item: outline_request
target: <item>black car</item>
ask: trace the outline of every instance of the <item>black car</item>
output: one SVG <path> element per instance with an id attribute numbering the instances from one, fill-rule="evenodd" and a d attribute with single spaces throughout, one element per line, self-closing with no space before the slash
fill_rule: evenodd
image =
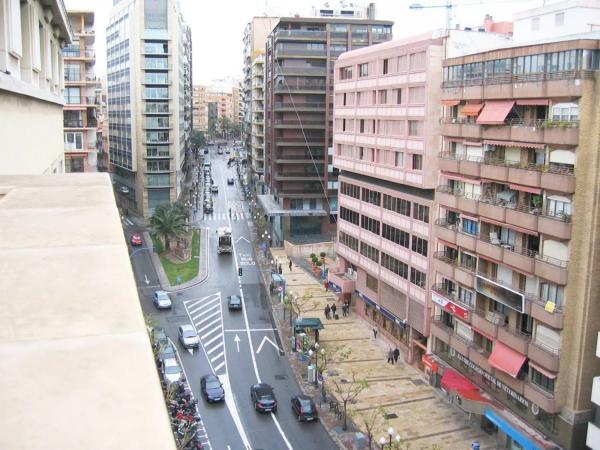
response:
<path id="1" fill-rule="evenodd" d="M 242 308 L 242 301 L 240 297 L 236 295 L 232 295 L 234 296 L 229 296 L 227 297 L 228 309 L 231 310 L 241 310 Z"/>
<path id="2" fill-rule="evenodd" d="M 259 412 L 271 412 L 275 413 L 277 409 L 277 402 L 274 394 L 273 389 L 270 385 L 263 383 L 259 383 L 251 386 L 250 390 L 251 398 L 254 404 L 255 410 Z"/>
<path id="3" fill-rule="evenodd" d="M 312 398 L 306 395 L 296 395 L 291 398 L 291 406 L 294 413 L 299 421 L 310 421 L 318 419 L 318 414 L 316 406 Z"/>
<path id="4" fill-rule="evenodd" d="M 216 402 L 224 401 L 225 392 L 223 388 L 222 384 L 217 376 L 212 374 L 207 374 L 202 377 L 200 382 L 201 386 L 201 391 L 204 396 L 209 403 Z"/>
<path id="5" fill-rule="evenodd" d="M 230 177 L 227 180 L 227 184 L 229 185 L 233 185 L 234 183 L 234 178 Z"/>
<path id="6" fill-rule="evenodd" d="M 157 354 L 157 359 L 160 363 L 161 362 L 166 359 L 172 358 L 176 358 L 176 352 L 174 348 L 171 344 L 171 343 L 168 342 L 164 345 L 162 345 L 158 347 Z"/>
<path id="7" fill-rule="evenodd" d="M 162 345 L 166 345 L 168 342 L 167 336 L 165 331 L 164 328 L 160 327 L 155 327 L 152 331 L 152 344 L 154 348 L 157 348 Z"/>

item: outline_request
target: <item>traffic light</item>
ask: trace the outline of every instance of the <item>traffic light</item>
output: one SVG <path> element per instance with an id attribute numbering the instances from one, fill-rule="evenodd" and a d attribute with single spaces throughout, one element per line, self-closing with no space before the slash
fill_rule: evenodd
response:
<path id="1" fill-rule="evenodd" d="M 243 274 L 243 270 L 242 267 L 239 267 L 238 270 L 238 275 L 240 278 Z"/>

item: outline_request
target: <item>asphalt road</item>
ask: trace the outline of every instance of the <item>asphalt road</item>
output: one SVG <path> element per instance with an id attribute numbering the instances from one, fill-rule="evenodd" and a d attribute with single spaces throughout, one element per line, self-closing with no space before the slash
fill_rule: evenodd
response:
<path id="1" fill-rule="evenodd" d="M 131 257 L 143 310 L 165 329 L 176 345 L 189 383 L 199 401 L 199 408 L 212 449 L 319 450 L 338 449 L 320 422 L 299 423 L 290 408 L 290 397 L 301 392 L 289 367 L 287 357 L 280 352 L 281 345 L 273 323 L 270 301 L 261 283 L 251 244 L 249 211 L 247 203 L 243 201 L 235 169 L 225 166 L 229 155 L 217 155 L 216 148 L 210 148 L 213 181 L 219 186 L 219 192 L 214 195 L 214 214 L 196 217 L 196 226 L 209 229 L 209 276 L 202 284 L 170 294 L 174 305 L 171 311 L 157 312 L 152 303 L 152 292 L 160 287 L 148 251 L 138 251 Z M 262 414 L 255 411 L 250 398 L 250 386 L 258 381 L 272 385 L 278 401 L 278 412 Z M 218 374 L 226 389 L 226 400 L 224 404 L 209 404 L 201 398 L 199 382 L 201 376 L 210 372 Z M 192 322 L 201 338 L 201 347 L 192 354 L 177 342 L 177 325 Z M 216 229 L 225 226 L 231 226 L 235 253 L 218 255 L 216 251 L 217 238 Z M 241 295 L 244 302 L 244 311 L 227 311 L 227 299 L 228 295 Z M 235 177 L 235 185 L 229 186 L 226 181 L 228 177 Z M 139 228 L 133 226 L 126 229 L 128 235 Z M 243 276 L 238 278 L 238 267 L 243 267 Z"/>

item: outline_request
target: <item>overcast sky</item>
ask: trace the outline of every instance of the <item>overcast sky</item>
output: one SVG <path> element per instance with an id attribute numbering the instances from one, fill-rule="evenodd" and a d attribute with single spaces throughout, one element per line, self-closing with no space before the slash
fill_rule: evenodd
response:
<path id="1" fill-rule="evenodd" d="M 308 15 L 313 5 L 320 5 L 324 3 L 307 0 L 179 0 L 185 19 L 192 29 L 193 75 L 194 84 L 207 83 L 214 79 L 226 77 L 241 78 L 241 71 L 244 27 L 253 16 L 269 15 L 273 16 Z M 375 0 L 377 19 L 394 21 L 393 36 L 397 38 L 418 34 L 445 26 L 445 8 L 435 8 L 419 10 L 412 10 L 408 7 L 417 0 Z M 454 24 L 465 26 L 473 26 L 482 24 L 485 13 L 491 14 L 496 21 L 511 20 L 514 12 L 543 5 L 543 0 L 453 0 L 456 5 L 452 10 Z M 97 34 L 96 39 L 97 60 L 96 71 L 99 76 L 104 76 L 106 71 L 105 30 L 113 0 L 65 0 L 68 9 L 78 9 L 95 10 Z M 424 6 L 437 5 L 444 5 L 447 0 L 418 0 Z M 329 3 L 338 4 L 337 0 Z"/>

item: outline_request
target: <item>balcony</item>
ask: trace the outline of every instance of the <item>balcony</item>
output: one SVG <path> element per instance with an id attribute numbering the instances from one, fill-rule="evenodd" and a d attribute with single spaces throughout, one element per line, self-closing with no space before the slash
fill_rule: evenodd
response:
<path id="1" fill-rule="evenodd" d="M 430 330 L 431 334 L 445 343 L 449 345 L 451 340 L 450 338 L 454 331 L 453 329 L 442 322 L 439 316 L 435 316 L 430 323 Z"/>
<path id="2" fill-rule="evenodd" d="M 461 247 L 468 250 L 472 251 L 476 251 L 477 246 L 478 236 L 464 232 L 459 230 L 456 237 L 456 244 Z"/>
<path id="3" fill-rule="evenodd" d="M 275 86 L 274 91 L 277 94 L 298 93 L 321 94 L 325 94 L 326 88 L 326 84 L 296 84 L 292 85 L 286 84 L 283 84 Z"/>
<path id="4" fill-rule="evenodd" d="M 558 284 L 564 285 L 567 283 L 568 273 L 568 262 L 545 256 L 538 255 L 536 256 L 534 274 L 545 279 L 550 280 Z"/>
<path id="5" fill-rule="evenodd" d="M 536 300 L 532 302 L 531 309 L 531 316 L 538 321 L 546 324 L 553 328 L 558 329 L 562 329 L 564 325 L 564 313 L 562 307 L 556 306 L 553 312 L 546 310 L 546 302 L 540 299 L 536 299 Z"/>
<path id="6" fill-rule="evenodd" d="M 303 111 L 315 111 L 320 112 L 324 111 L 326 106 L 325 103 L 313 102 L 295 102 L 288 101 L 284 102 L 274 102 L 274 110 L 281 111 L 296 111 L 294 110 Z"/>
<path id="7" fill-rule="evenodd" d="M 526 355 L 528 351 L 528 345 L 530 341 L 530 335 L 522 333 L 518 330 L 512 328 L 506 327 L 499 327 L 498 331 L 498 335 L 497 339 L 508 346 L 522 354 Z"/>
<path id="8" fill-rule="evenodd" d="M 286 129 L 297 129 L 301 128 L 306 129 L 324 129 L 326 125 L 326 119 L 320 120 L 289 120 L 277 119 L 273 121 L 273 123 L 275 128 Z"/>
<path id="9" fill-rule="evenodd" d="M 320 41 L 326 41 L 327 34 L 325 30 L 312 30 L 290 29 L 279 29 L 275 34 L 275 40 L 297 40 Z"/>
<path id="10" fill-rule="evenodd" d="M 560 359 L 559 351 L 557 349 L 553 349 L 535 341 L 531 341 L 528 346 L 527 356 L 536 363 L 553 372 L 558 372 Z"/>
<path id="11" fill-rule="evenodd" d="M 480 309 L 475 309 L 472 315 L 472 326 L 477 329 L 480 330 L 487 335 L 493 338 L 497 338 L 499 325 L 503 325 L 505 318 L 503 314 L 496 313 L 489 311 L 484 311 Z"/>
<path id="12" fill-rule="evenodd" d="M 310 173 L 295 173 L 291 172 L 282 173 L 279 171 L 277 171 L 274 176 L 275 181 L 317 181 L 322 179 L 323 175 L 314 174 Z"/>
<path id="13" fill-rule="evenodd" d="M 333 283 L 341 289 L 341 294 L 350 294 L 354 293 L 355 289 L 355 281 L 353 278 L 349 278 L 346 273 L 342 272 L 343 273 L 335 273 L 329 272 L 328 277 L 329 281 Z"/>
<path id="14" fill-rule="evenodd" d="M 446 218 L 440 218 L 435 221 L 436 229 L 436 233 L 437 237 L 451 243 L 455 244 L 457 235 L 457 224 L 448 222 Z"/>
<path id="15" fill-rule="evenodd" d="M 441 185 L 436 188 L 435 201 L 441 205 L 450 209 L 456 210 L 458 203 L 458 197 L 453 189 L 448 186 Z"/>
<path id="16" fill-rule="evenodd" d="M 447 253 L 442 251 L 434 252 L 434 259 L 433 264 L 436 271 L 440 274 L 444 275 L 447 279 L 454 280 L 454 269 L 456 265 L 456 261 L 448 257 Z"/>
<path id="17" fill-rule="evenodd" d="M 274 140 L 276 146 L 300 146 L 305 147 L 306 145 L 313 146 L 323 145 L 324 137 L 316 138 L 311 137 L 307 135 L 306 142 L 303 137 L 276 137 L 272 140 Z"/>
<path id="18" fill-rule="evenodd" d="M 556 400 L 554 394 L 546 391 L 530 381 L 526 381 L 524 385 L 524 396 L 532 402 L 539 406 L 540 408 L 549 413 L 559 413 L 563 407 Z"/>
<path id="19" fill-rule="evenodd" d="M 293 48 L 289 49 L 283 48 L 276 48 L 274 55 L 275 58 L 284 58 L 288 57 L 301 58 L 327 58 L 326 49 L 312 49 L 306 48 L 302 49 L 298 48 Z"/>
<path id="20" fill-rule="evenodd" d="M 472 346 L 469 351 L 468 357 L 472 361 L 477 365 L 485 370 L 490 373 L 492 372 L 492 368 L 489 364 L 488 361 L 490 353 L 483 349 Z"/>

